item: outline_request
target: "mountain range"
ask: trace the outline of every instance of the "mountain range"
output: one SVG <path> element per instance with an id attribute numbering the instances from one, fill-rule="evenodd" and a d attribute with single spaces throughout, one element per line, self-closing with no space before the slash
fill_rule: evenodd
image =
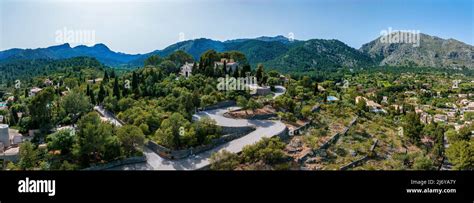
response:
<path id="1" fill-rule="evenodd" d="M 11 49 L 0 52 L 0 63 L 4 64 L 12 61 L 34 59 L 62 59 L 80 56 L 94 57 L 103 64 L 114 67 L 137 67 L 142 66 L 145 59 L 152 55 L 166 56 L 178 50 L 186 51 L 197 60 L 203 52 L 212 49 L 219 52 L 235 50 L 244 53 L 247 57 L 248 62 L 252 65 L 262 63 L 268 67 L 284 71 L 304 71 L 319 68 L 372 66 L 388 65 L 393 66 L 425 66 L 429 67 L 474 68 L 474 46 L 452 39 L 445 39 L 420 33 L 420 41 L 419 46 L 403 43 L 385 43 L 379 38 L 365 44 L 359 49 L 355 49 L 338 40 L 313 39 L 309 40 L 291 40 L 283 36 L 267 37 L 262 37 L 251 39 L 237 39 L 225 41 L 219 41 L 203 38 L 179 42 L 163 49 L 144 54 L 129 54 L 112 51 L 105 44 L 98 44 L 89 47 L 83 45 L 72 47 L 68 44 L 64 44 L 45 48 L 31 49 Z"/>
<path id="2" fill-rule="evenodd" d="M 373 41 L 363 45 L 359 50 L 370 55 L 379 65 L 400 66 L 419 66 L 432 67 L 455 68 L 467 67 L 468 68 L 474 68 L 474 47 L 454 39 L 445 39 L 420 33 L 419 47 L 418 45 L 407 43 L 381 43 L 384 41 L 379 38 Z"/>

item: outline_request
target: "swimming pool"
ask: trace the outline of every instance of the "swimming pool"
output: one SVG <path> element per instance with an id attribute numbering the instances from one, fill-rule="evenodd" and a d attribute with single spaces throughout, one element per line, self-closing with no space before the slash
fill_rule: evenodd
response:
<path id="1" fill-rule="evenodd" d="M 327 96 L 327 101 L 338 101 L 339 99 L 334 96 Z"/>

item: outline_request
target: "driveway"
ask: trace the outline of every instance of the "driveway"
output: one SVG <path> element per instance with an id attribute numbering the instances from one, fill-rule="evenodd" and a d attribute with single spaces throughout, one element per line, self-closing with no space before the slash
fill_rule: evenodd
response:
<path id="1" fill-rule="evenodd" d="M 256 130 L 240 138 L 236 139 L 210 150 L 183 159 L 175 160 L 169 160 L 161 157 L 148 148 L 144 148 L 144 153 L 147 158 L 147 162 L 129 165 L 120 166 L 110 170 L 196 170 L 208 166 L 210 163 L 210 158 L 213 153 L 223 150 L 236 153 L 241 152 L 244 146 L 253 144 L 265 137 L 271 137 L 282 132 L 286 129 L 285 125 L 279 121 L 259 120 L 234 119 L 223 117 L 223 114 L 229 110 L 228 108 L 219 109 L 199 112 L 193 116 L 194 119 L 198 119 L 204 117 L 210 117 L 216 121 L 217 125 L 224 126 L 247 126 L 251 125 L 256 127 Z M 237 107 L 231 107 L 230 109 L 235 109 Z"/>
<path id="2" fill-rule="evenodd" d="M 210 158 L 213 153 L 225 150 L 235 153 L 241 152 L 244 147 L 255 143 L 266 137 L 271 137 L 284 131 L 286 127 L 281 121 L 259 120 L 235 119 L 223 117 L 223 114 L 229 111 L 240 109 L 240 107 L 232 106 L 232 107 L 203 111 L 197 113 L 193 115 L 193 120 L 197 120 L 204 117 L 208 117 L 216 121 L 216 124 L 220 126 L 232 127 L 247 126 L 255 126 L 257 129 L 244 136 L 221 145 L 207 151 L 178 160 L 169 160 L 161 157 L 148 148 L 144 147 L 144 153 L 147 159 L 147 163 L 142 163 L 120 166 L 109 170 L 195 170 L 203 168 L 210 165 Z M 275 96 L 273 98 L 283 95 L 287 90 L 282 86 L 276 86 Z M 97 108 L 99 109 L 95 110 L 107 117 L 110 121 L 120 123 L 111 116 L 107 116 L 107 111 L 99 112 L 104 109 Z"/>
<path id="3" fill-rule="evenodd" d="M 273 98 L 274 99 L 279 96 L 283 95 L 286 91 L 286 88 L 282 86 L 275 86 L 275 90 L 274 94 L 275 94 Z"/>
<path id="4" fill-rule="evenodd" d="M 97 112 L 98 112 L 102 119 L 109 121 L 112 124 L 116 126 L 121 127 L 122 125 L 110 112 L 105 110 L 103 107 L 99 106 L 94 106 L 94 110 Z"/>

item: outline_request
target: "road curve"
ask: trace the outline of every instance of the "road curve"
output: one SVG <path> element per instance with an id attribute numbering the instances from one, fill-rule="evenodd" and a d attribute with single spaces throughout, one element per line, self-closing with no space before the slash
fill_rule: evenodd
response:
<path id="1" fill-rule="evenodd" d="M 271 137 L 282 132 L 286 129 L 285 125 L 279 121 L 261 120 L 233 119 L 224 117 L 223 114 L 229 110 L 229 108 L 222 108 L 224 109 L 219 109 L 200 112 L 194 115 L 194 118 L 209 117 L 216 121 L 217 125 L 224 126 L 230 126 L 234 127 L 241 126 L 255 126 L 256 130 L 240 138 L 231 141 L 210 150 L 178 160 L 171 160 L 163 158 L 158 155 L 151 150 L 147 148 L 144 149 L 144 153 L 147 158 L 147 162 L 129 165 L 120 166 L 112 169 L 113 170 L 196 170 L 205 167 L 209 165 L 210 156 L 214 153 L 223 150 L 236 153 L 241 152 L 244 146 L 253 144 L 255 143 L 264 137 Z"/>
<path id="2" fill-rule="evenodd" d="M 286 88 L 282 86 L 275 86 L 275 90 L 273 98 L 274 99 L 282 95 L 286 92 Z"/>
<path id="3" fill-rule="evenodd" d="M 178 160 L 171 160 L 163 158 L 146 147 L 144 149 L 144 153 L 147 159 L 147 163 L 141 163 L 121 166 L 110 169 L 111 170 L 195 170 L 203 168 L 210 164 L 210 158 L 213 153 L 223 150 L 235 153 L 241 152 L 244 146 L 253 144 L 265 137 L 271 137 L 280 133 L 286 130 L 286 126 L 281 121 L 261 120 L 235 119 L 224 117 L 223 114 L 231 110 L 239 109 L 241 107 L 233 106 L 234 107 L 223 108 L 198 112 L 193 116 L 193 120 L 199 119 L 205 117 L 209 117 L 214 120 L 215 120 L 217 125 L 230 127 L 249 126 L 255 126 L 257 129 L 244 136 L 226 143 L 218 146 L 210 150 Z M 276 86 L 275 98 L 284 94 L 286 90 L 283 86 Z"/>

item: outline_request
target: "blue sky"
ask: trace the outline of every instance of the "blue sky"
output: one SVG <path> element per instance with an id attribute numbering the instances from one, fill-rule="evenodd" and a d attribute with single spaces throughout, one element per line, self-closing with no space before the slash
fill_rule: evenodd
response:
<path id="1" fill-rule="evenodd" d="M 420 30 L 420 32 L 445 38 L 453 38 L 474 45 L 474 0 L 468 0 L 265 0 L 116 0 L 0 0 L 0 50 L 15 48 L 34 48 L 51 46 L 67 40 L 58 41 L 57 34 L 64 29 L 77 32 L 95 32 L 94 43 L 103 43 L 113 50 L 128 53 L 144 53 L 163 48 L 179 41 L 181 32 L 186 40 L 200 37 L 222 40 L 263 36 L 288 35 L 292 32 L 296 39 L 338 39 L 355 48 L 380 36 L 380 32 L 390 28 L 400 30 Z M 71 45 L 81 44 L 73 40 Z"/>

